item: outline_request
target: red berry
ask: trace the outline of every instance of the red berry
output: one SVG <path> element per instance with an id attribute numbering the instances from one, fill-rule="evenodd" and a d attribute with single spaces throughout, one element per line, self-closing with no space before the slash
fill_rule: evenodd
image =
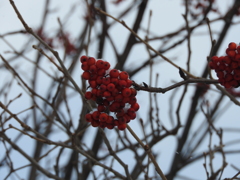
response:
<path id="1" fill-rule="evenodd" d="M 98 74 L 94 74 L 90 73 L 90 79 L 88 80 L 96 80 L 98 76 L 96 75 Z"/>
<path id="2" fill-rule="evenodd" d="M 89 71 L 93 73 L 97 73 L 97 68 L 95 64 L 94 65 L 90 65 L 89 67 Z"/>
<path id="3" fill-rule="evenodd" d="M 231 81 L 233 79 L 233 75 L 231 74 L 226 74 L 225 77 L 225 81 Z"/>
<path id="4" fill-rule="evenodd" d="M 102 79 L 102 83 L 106 85 L 108 85 L 110 82 L 110 77 L 106 77 Z"/>
<path id="5" fill-rule="evenodd" d="M 106 98 L 107 100 L 107 101 L 111 102 L 115 99 L 114 98 L 113 96 L 110 96 Z"/>
<path id="6" fill-rule="evenodd" d="M 111 67 L 110 66 L 109 62 L 106 62 L 105 60 L 104 65 L 104 69 L 107 70 Z"/>
<path id="7" fill-rule="evenodd" d="M 123 80 L 127 80 L 129 76 L 127 72 L 126 71 L 122 71 L 119 75 L 119 78 Z"/>
<path id="8" fill-rule="evenodd" d="M 117 102 L 121 102 L 123 99 L 123 95 L 121 94 L 119 94 L 115 96 L 115 101 Z"/>
<path id="9" fill-rule="evenodd" d="M 236 50 L 237 46 L 237 44 L 233 42 L 231 42 L 230 44 L 229 42 L 228 49 L 232 50 Z"/>
<path id="10" fill-rule="evenodd" d="M 234 62 L 231 62 L 230 66 L 233 70 L 234 69 L 238 68 L 238 62 L 233 61 Z"/>
<path id="11" fill-rule="evenodd" d="M 91 88 L 96 88 L 97 86 L 97 84 L 95 80 L 92 80 L 90 81 L 89 82 Z"/>
<path id="12" fill-rule="evenodd" d="M 233 58 L 236 54 L 235 50 L 226 49 L 226 53 L 228 56 Z"/>
<path id="13" fill-rule="evenodd" d="M 110 82 L 114 84 L 115 85 L 117 85 L 119 81 L 119 79 L 117 78 L 110 78 Z"/>
<path id="14" fill-rule="evenodd" d="M 122 95 L 125 97 L 129 97 L 131 94 L 131 90 L 128 88 L 124 88 L 122 91 Z"/>
<path id="15" fill-rule="evenodd" d="M 87 62 L 89 66 L 94 65 L 95 65 L 96 61 L 96 59 L 92 57 L 89 57 Z"/>
<path id="16" fill-rule="evenodd" d="M 96 79 L 96 83 L 98 84 L 102 84 L 102 81 L 103 77 L 102 76 L 98 76 Z"/>
<path id="17" fill-rule="evenodd" d="M 114 120 L 115 119 L 111 116 L 108 116 L 108 120 L 107 118 L 106 123 L 112 124 Z"/>
<path id="18" fill-rule="evenodd" d="M 83 57 L 82 55 L 80 59 L 81 63 L 86 62 L 88 61 L 88 57 L 84 55 Z"/>
<path id="19" fill-rule="evenodd" d="M 100 123 L 97 119 L 97 121 L 95 120 L 91 122 L 91 125 L 94 127 L 98 127 Z"/>
<path id="20" fill-rule="evenodd" d="M 104 128 L 108 125 L 104 122 L 102 122 L 100 121 L 99 127 Z"/>
<path id="21" fill-rule="evenodd" d="M 96 62 L 96 67 L 99 69 L 104 69 L 104 61 L 103 60 L 99 60 L 97 61 Z"/>
<path id="22" fill-rule="evenodd" d="M 112 69 L 109 73 L 110 77 L 113 78 L 118 78 L 119 74 L 119 71 L 116 69 Z"/>
<path id="23" fill-rule="evenodd" d="M 90 78 L 90 73 L 88 71 L 84 71 L 82 75 L 82 78 L 86 80 L 89 80 Z"/>
<path id="24" fill-rule="evenodd" d="M 99 117 L 99 120 L 102 122 L 106 122 L 108 118 L 108 115 L 105 113 L 101 113 Z"/>
<path id="25" fill-rule="evenodd" d="M 106 107 L 103 105 L 98 105 L 97 109 L 98 109 L 99 112 L 102 112 L 106 110 Z"/>
<path id="26" fill-rule="evenodd" d="M 115 88 L 115 85 L 113 83 L 109 83 L 107 86 L 108 91 L 112 92 Z"/>
<path id="27" fill-rule="evenodd" d="M 240 46 L 236 46 L 238 47 L 236 48 L 239 55 L 240 53 Z"/>
<path id="28" fill-rule="evenodd" d="M 100 112 L 96 111 L 95 110 L 92 114 L 93 119 L 95 120 L 99 120 Z"/>
<path id="29" fill-rule="evenodd" d="M 119 130 L 122 130 L 126 129 L 127 125 L 125 124 L 119 124 L 118 127 Z"/>
<path id="30" fill-rule="evenodd" d="M 126 80 L 127 84 L 126 87 L 128 88 L 132 86 L 132 81 L 129 79 Z"/>
<path id="31" fill-rule="evenodd" d="M 129 103 L 130 99 L 129 97 L 124 97 L 122 100 L 123 103 Z"/>
<path id="32" fill-rule="evenodd" d="M 113 97 L 117 96 L 119 93 L 118 89 L 115 88 L 111 93 Z"/>
<path id="33" fill-rule="evenodd" d="M 81 66 L 82 70 L 87 71 L 89 70 L 89 66 L 88 66 L 87 62 L 83 62 Z"/>
<path id="34" fill-rule="evenodd" d="M 103 93 L 107 90 L 107 86 L 103 84 L 101 84 L 99 88 Z"/>
<path id="35" fill-rule="evenodd" d="M 132 88 L 130 88 L 131 92 L 131 96 L 130 97 L 136 96 L 137 94 L 137 93 L 136 89 Z"/>
<path id="36" fill-rule="evenodd" d="M 107 98 L 110 97 L 111 97 L 111 93 L 109 91 L 105 91 L 103 94 L 103 96 Z"/>
<path id="37" fill-rule="evenodd" d="M 97 93 L 98 89 L 94 88 L 93 88 L 91 92 L 92 92 L 93 95 L 97 95 Z"/>
<path id="38" fill-rule="evenodd" d="M 93 118 L 92 119 L 92 114 L 89 113 L 85 115 L 85 120 L 88 122 L 92 122 Z"/>
<path id="39" fill-rule="evenodd" d="M 107 123 L 106 127 L 109 129 L 113 129 L 114 128 L 114 124 L 112 123 L 113 124 L 109 124 Z"/>
<path id="40" fill-rule="evenodd" d="M 127 82 L 124 80 L 119 80 L 119 81 L 118 85 L 122 88 L 125 88 L 127 86 Z"/>
<path id="41" fill-rule="evenodd" d="M 85 98 L 89 100 L 90 99 L 92 98 L 92 93 L 88 91 L 88 92 L 85 93 Z"/>
<path id="42" fill-rule="evenodd" d="M 104 69 L 98 69 L 97 74 L 100 76 L 104 76 L 106 74 L 106 70 Z"/>
<path id="43" fill-rule="evenodd" d="M 140 106 L 139 105 L 138 103 L 135 103 L 131 105 L 131 109 L 132 108 L 136 111 L 138 111 Z"/>

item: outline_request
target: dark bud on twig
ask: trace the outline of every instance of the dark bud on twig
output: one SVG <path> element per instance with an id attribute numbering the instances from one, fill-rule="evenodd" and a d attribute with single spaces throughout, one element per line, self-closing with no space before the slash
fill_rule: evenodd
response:
<path id="1" fill-rule="evenodd" d="M 189 79 L 187 77 L 180 67 L 179 66 L 179 71 L 180 77 L 184 79 L 185 80 Z"/>
<path id="2" fill-rule="evenodd" d="M 147 88 L 148 88 L 148 86 L 144 81 L 143 83 L 144 87 Z"/>

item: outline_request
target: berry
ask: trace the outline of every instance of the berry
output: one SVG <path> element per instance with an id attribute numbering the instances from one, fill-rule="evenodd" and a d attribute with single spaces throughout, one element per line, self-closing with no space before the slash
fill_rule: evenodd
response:
<path id="1" fill-rule="evenodd" d="M 85 116 L 85 120 L 88 122 L 92 122 L 93 118 L 92 119 L 92 114 L 88 113 L 90 114 L 86 114 Z"/>
<path id="2" fill-rule="evenodd" d="M 92 93 L 88 91 L 88 92 L 85 93 L 85 98 L 89 100 L 90 99 L 92 98 Z"/>
<path id="3" fill-rule="evenodd" d="M 82 70 L 87 71 L 89 70 L 89 66 L 88 66 L 87 62 L 83 62 L 81 66 Z"/>
<path id="4" fill-rule="evenodd" d="M 237 46 L 237 44 L 232 42 L 230 44 L 229 42 L 228 49 L 232 50 L 236 50 Z"/>
<path id="5" fill-rule="evenodd" d="M 109 83 L 107 86 L 108 91 L 112 92 L 113 90 L 114 92 L 115 87 L 116 86 L 112 83 Z"/>
<path id="6" fill-rule="evenodd" d="M 96 67 L 99 69 L 104 69 L 104 61 L 102 60 L 98 60 L 96 63 Z"/>
<path id="7" fill-rule="evenodd" d="M 123 80 L 127 80 L 129 76 L 127 72 L 126 71 L 122 71 L 119 75 L 119 78 Z"/>
<path id="8" fill-rule="evenodd" d="M 89 57 L 87 62 L 89 66 L 94 65 L 95 65 L 96 61 L 96 59 L 92 57 Z"/>
<path id="9" fill-rule="evenodd" d="M 93 119 L 95 120 L 99 120 L 100 112 L 96 111 L 95 110 L 92 114 Z"/>
<path id="10" fill-rule="evenodd" d="M 119 71 L 116 69 L 112 69 L 109 73 L 110 77 L 113 78 L 118 78 L 119 74 Z"/>
<path id="11" fill-rule="evenodd" d="M 103 65 L 105 70 L 108 70 L 110 68 L 110 64 L 109 63 L 105 61 Z"/>
<path id="12" fill-rule="evenodd" d="M 82 78 L 86 80 L 89 80 L 90 78 L 90 73 L 86 71 L 84 71 L 82 75 Z"/>
<path id="13" fill-rule="evenodd" d="M 118 127 L 119 130 L 122 130 L 126 129 L 127 125 L 125 124 L 119 124 Z"/>
<path id="14" fill-rule="evenodd" d="M 139 105 L 138 103 L 135 103 L 131 105 L 131 109 L 132 108 L 136 111 L 138 111 L 140 106 Z"/>
<path id="15" fill-rule="evenodd" d="M 82 62 L 80 63 L 87 62 L 88 61 L 88 57 L 86 56 L 81 56 L 80 61 Z"/>
<path id="16" fill-rule="evenodd" d="M 122 91 L 122 95 L 125 97 L 129 97 L 131 94 L 131 90 L 128 88 L 124 88 Z"/>
<path id="17" fill-rule="evenodd" d="M 101 113 L 99 117 L 99 120 L 102 122 L 106 122 L 108 118 L 108 115 L 105 113 Z"/>

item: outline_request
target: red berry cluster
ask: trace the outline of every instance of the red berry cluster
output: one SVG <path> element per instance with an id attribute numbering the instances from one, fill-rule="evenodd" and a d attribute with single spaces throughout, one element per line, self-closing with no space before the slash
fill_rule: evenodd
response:
<path id="1" fill-rule="evenodd" d="M 212 57 L 210 62 L 209 63 L 210 68 L 215 70 L 216 73 L 220 83 L 222 85 L 226 88 L 230 88 L 232 87 L 236 88 L 240 86 L 240 46 L 237 46 L 237 44 L 232 42 L 231 42 L 226 50 L 226 56 L 219 56 L 221 57 L 214 56 Z"/>
<path id="2" fill-rule="evenodd" d="M 132 120 L 136 118 L 136 112 L 140 108 L 136 98 L 137 92 L 132 86 L 132 82 L 129 78 L 128 73 L 124 71 L 120 72 L 119 70 L 115 69 L 109 69 L 111 65 L 107 62 L 102 60 L 97 60 L 92 57 L 82 56 L 80 59 L 81 63 L 81 67 L 84 71 L 82 75 L 83 79 L 87 80 L 90 86 L 90 90 L 85 93 L 85 98 L 88 100 L 94 100 L 97 104 L 97 110 L 90 113 L 86 114 L 85 118 L 87 122 L 90 122 L 93 127 L 98 127 L 112 129 L 116 126 L 120 130 L 124 130 L 126 127 L 126 123 L 128 123 Z M 113 116 L 109 115 L 111 111 Z"/>

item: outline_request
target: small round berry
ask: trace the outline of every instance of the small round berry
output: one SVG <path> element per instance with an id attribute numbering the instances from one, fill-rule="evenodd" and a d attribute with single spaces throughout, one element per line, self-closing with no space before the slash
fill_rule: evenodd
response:
<path id="1" fill-rule="evenodd" d="M 106 97 L 106 100 L 110 102 L 114 101 L 114 97 L 112 96 L 108 96 L 110 97 Z"/>
<path id="2" fill-rule="evenodd" d="M 98 69 L 97 74 L 100 76 L 104 76 L 106 74 L 106 70 L 104 69 Z"/>
<path id="3" fill-rule="evenodd" d="M 82 78 L 86 80 L 89 80 L 90 78 L 90 73 L 88 71 L 84 71 L 82 75 Z"/>
<path id="4" fill-rule="evenodd" d="M 81 63 L 86 62 L 88 61 L 88 57 L 84 55 L 80 57 L 80 61 Z"/>
<path id="5" fill-rule="evenodd" d="M 95 120 L 99 120 L 100 112 L 98 111 L 94 111 L 92 114 L 92 118 Z"/>
<path id="6" fill-rule="evenodd" d="M 226 74 L 225 77 L 225 81 L 231 81 L 233 79 L 233 75 L 231 74 Z"/>
<path id="7" fill-rule="evenodd" d="M 112 124 L 114 122 L 114 118 L 112 116 L 108 116 L 108 120 L 107 118 L 106 123 Z"/>
<path id="8" fill-rule="evenodd" d="M 106 77 L 102 79 L 102 83 L 106 85 L 108 85 L 110 82 L 110 77 Z"/>
<path id="9" fill-rule="evenodd" d="M 102 112 L 106 110 L 106 107 L 103 105 L 98 105 L 97 109 L 98 109 L 99 112 Z"/>
<path id="10" fill-rule="evenodd" d="M 119 93 L 118 89 L 115 88 L 113 91 L 111 91 L 112 96 L 114 97 L 118 95 Z"/>
<path id="11" fill-rule="evenodd" d="M 127 72 L 126 71 L 122 71 L 119 75 L 119 78 L 123 80 L 127 80 L 129 76 Z"/>
<path id="12" fill-rule="evenodd" d="M 119 130 L 122 130 L 126 129 L 127 125 L 125 124 L 119 124 L 118 127 Z"/>
<path id="13" fill-rule="evenodd" d="M 88 66 L 87 62 L 83 62 L 81 66 L 82 70 L 87 71 L 89 70 L 89 66 Z"/>
<path id="14" fill-rule="evenodd" d="M 85 115 L 85 120 L 88 122 L 92 122 L 93 118 L 92 119 L 92 114 L 89 113 Z"/>
<path id="15" fill-rule="evenodd" d="M 113 83 L 109 83 L 107 86 L 108 91 L 112 92 L 115 88 L 115 85 Z"/>
<path id="16" fill-rule="evenodd" d="M 137 93 L 136 89 L 132 88 L 130 88 L 131 92 L 131 96 L 129 97 L 133 97 L 137 95 Z"/>
<path id="17" fill-rule="evenodd" d="M 105 61 L 104 64 L 104 69 L 107 70 L 110 68 L 110 63 Z"/>
<path id="18" fill-rule="evenodd" d="M 96 80 L 98 76 L 97 74 L 90 73 L 90 79 L 88 80 Z"/>
<path id="19" fill-rule="evenodd" d="M 230 57 L 234 58 L 236 54 L 235 50 L 226 49 L 226 54 Z"/>
<path id="20" fill-rule="evenodd" d="M 88 91 L 88 92 L 85 93 L 85 98 L 88 100 L 92 98 L 92 93 Z"/>
<path id="21" fill-rule="evenodd" d="M 237 44 L 233 42 L 231 42 L 230 44 L 229 42 L 228 49 L 232 50 L 236 50 L 237 46 Z"/>
<path id="22" fill-rule="evenodd" d="M 95 80 L 92 80 L 90 81 L 89 82 L 91 88 L 96 88 L 97 86 L 97 84 Z"/>
<path id="23" fill-rule="evenodd" d="M 99 127 L 104 128 L 108 125 L 104 122 L 102 122 L 100 121 Z"/>
<path id="24" fill-rule="evenodd" d="M 99 85 L 103 83 L 102 82 L 103 77 L 102 76 L 98 76 L 96 79 L 96 83 Z"/>
<path id="25" fill-rule="evenodd" d="M 109 124 L 107 123 L 106 127 L 109 129 L 113 129 L 114 128 L 114 124 L 113 123 Z"/>
<path id="26" fill-rule="evenodd" d="M 91 125 L 94 127 L 98 127 L 100 124 L 101 123 L 97 120 L 95 120 L 91 122 Z"/>
<path id="27" fill-rule="evenodd" d="M 99 117 L 99 120 L 102 122 L 106 122 L 108 118 L 108 115 L 105 113 L 101 113 Z"/>
<path id="28" fill-rule="evenodd" d="M 95 65 L 96 61 L 96 59 L 92 57 L 89 57 L 87 62 L 89 66 L 94 65 Z"/>
<path id="29" fill-rule="evenodd" d="M 90 65 L 89 67 L 89 71 L 93 73 L 97 73 L 97 68 L 95 64 L 94 65 Z"/>
<path id="30" fill-rule="evenodd" d="M 129 105 L 130 103 L 131 105 L 137 102 L 137 101 L 136 97 L 130 97 Z"/>
<path id="31" fill-rule="evenodd" d="M 117 78 L 110 78 L 110 82 L 114 84 L 115 85 L 117 85 L 119 81 L 119 79 Z"/>
<path id="32" fill-rule="evenodd" d="M 127 84 L 126 87 L 128 88 L 132 86 L 132 81 L 129 79 L 126 80 Z"/>
<path id="33" fill-rule="evenodd" d="M 127 82 L 124 80 L 119 80 L 119 81 L 118 85 L 122 88 L 125 88 L 127 86 Z"/>
<path id="34" fill-rule="evenodd" d="M 124 88 L 122 91 L 122 95 L 125 97 L 127 97 L 131 96 L 131 90 L 128 88 Z"/>
<path id="35" fill-rule="evenodd" d="M 110 77 L 113 78 L 118 78 L 119 74 L 119 71 L 116 69 L 112 69 L 109 73 Z"/>
<path id="36" fill-rule="evenodd" d="M 101 84 L 99 88 L 103 93 L 107 90 L 107 86 L 103 84 Z"/>
<path id="37" fill-rule="evenodd" d="M 131 105 L 131 109 L 132 108 L 136 111 L 138 111 L 140 106 L 139 105 L 138 103 L 135 103 Z"/>
<path id="38" fill-rule="evenodd" d="M 119 94 L 115 96 L 115 101 L 117 102 L 121 102 L 123 99 L 124 98 L 122 94 Z"/>
<path id="39" fill-rule="evenodd" d="M 96 67 L 99 69 L 104 69 L 104 61 L 103 60 L 99 60 L 97 61 L 96 62 Z"/>
<path id="40" fill-rule="evenodd" d="M 103 94 L 103 97 L 107 97 L 105 98 L 111 97 L 111 93 L 109 91 L 105 91 Z"/>

